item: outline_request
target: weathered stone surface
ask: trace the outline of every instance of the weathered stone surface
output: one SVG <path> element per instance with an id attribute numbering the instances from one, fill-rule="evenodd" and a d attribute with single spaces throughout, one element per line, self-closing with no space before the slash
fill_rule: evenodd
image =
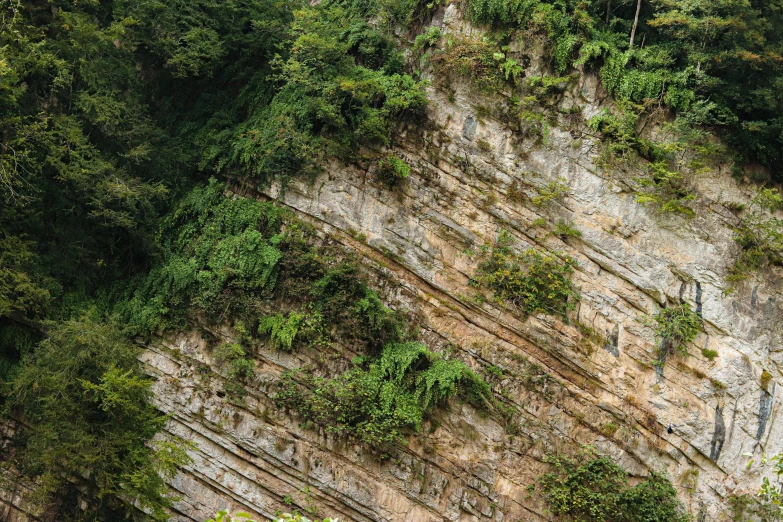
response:
<path id="1" fill-rule="evenodd" d="M 746 470 L 743 454 L 782 451 L 783 427 L 778 417 L 780 393 L 774 383 L 780 378 L 779 355 L 782 343 L 779 274 L 767 274 L 725 297 L 726 268 L 738 251 L 732 239 L 732 215 L 713 202 L 717 185 L 734 199 L 745 197 L 724 178 L 703 179 L 698 186 L 704 191 L 695 220 L 664 216 L 645 206 L 592 165 L 590 143 L 575 147 L 571 135 L 552 129 L 548 142 L 517 153 L 501 123 L 473 113 L 468 92 L 459 92 L 455 104 L 435 88 L 430 90 L 430 117 L 439 130 L 409 131 L 396 149 L 414 169 L 409 181 L 399 193 L 391 193 L 375 180 L 372 168 L 331 164 L 313 184 L 290 184 L 284 194 L 274 187 L 265 193 L 292 208 L 330 236 L 395 276 L 401 284 L 393 294 L 394 306 L 418 311 L 423 320 L 423 336 L 433 345 L 453 343 L 472 366 L 491 363 L 519 376 L 534 362 L 555 379 L 546 391 L 526 389 L 517 377 L 502 382 L 521 414 L 520 433 L 510 437 L 499 424 L 457 404 L 383 463 L 359 448 L 300 427 L 271 404 L 269 387 L 281 370 L 306 363 L 307 354 L 285 355 L 261 348 L 256 389 L 244 409 L 206 392 L 199 394 L 192 367 L 176 367 L 178 353 L 209 363 L 198 339 L 183 337 L 170 349 L 152 345 L 144 357 L 151 371 L 160 377 L 155 389 L 162 409 L 172 415 L 172 430 L 199 443 L 195 463 L 174 482 L 185 498 L 178 506 L 182 520 L 199 520 L 218 507 L 243 508 L 268 517 L 277 509 L 317 507 L 318 512 L 353 520 L 547 520 L 545 508 L 525 490 L 545 468 L 541 461 L 545 453 L 589 443 L 609 455 L 634 475 L 643 476 L 650 470 L 665 472 L 680 488 L 682 498 L 694 513 L 702 512 L 707 520 L 721 520 L 729 494 L 753 492 L 760 481 L 757 470 Z M 513 233 L 522 249 L 528 246 L 570 254 L 580 263 L 576 278 L 584 295 L 574 318 L 605 334 L 610 342 L 587 353 L 579 350 L 579 330 L 552 317 L 538 316 L 528 319 L 490 303 L 477 305 L 463 297 L 472 295 L 468 282 L 477 262 L 463 252 L 494 240 L 501 228 Z M 645 317 L 682 298 L 704 317 L 704 329 L 688 348 L 689 356 L 671 356 L 660 374 L 654 370 L 656 337 Z M 539 187 L 562 176 L 571 189 L 564 200 L 536 208 L 529 199 L 508 197 L 515 180 Z M 541 216 L 549 222 L 565 218 L 584 235 L 566 242 L 531 223 Z M 762 368 L 775 376 L 767 391 L 760 390 Z M 701 355 L 702 347 L 719 352 L 712 363 Z M 477 139 L 491 144 L 489 152 L 475 146 Z M 603 429 L 609 423 L 619 426 L 613 434 Z"/>
<path id="2" fill-rule="evenodd" d="M 171 483 L 183 498 L 177 504 L 176 520 L 204 520 L 220 507 L 270 517 L 278 510 L 296 509 L 358 521 L 485 521 L 548 520 L 545 507 L 526 490 L 545 469 L 544 454 L 589 443 L 638 477 L 654 470 L 667 474 L 679 488 L 682 500 L 702 520 L 723 520 L 728 495 L 753 492 L 761 480 L 757 469 L 746 470 L 747 454 L 783 452 L 780 381 L 783 358 L 781 272 L 766 273 L 725 296 L 727 267 L 738 251 L 731 234 L 736 219 L 720 201 L 744 201 L 749 197 L 720 168 L 698 181 L 697 216 L 691 220 L 663 215 L 638 203 L 622 182 L 595 167 L 596 144 L 552 127 L 544 143 L 520 142 L 500 121 L 475 112 L 478 98 L 460 84 L 452 94 L 430 87 L 430 129 L 408 129 L 395 149 L 413 168 L 409 181 L 392 194 L 375 179 L 372 166 L 330 164 L 313 183 L 291 183 L 283 194 L 274 186 L 263 196 L 277 199 L 328 235 L 400 281 L 389 294 L 394 306 L 416 311 L 422 319 L 422 337 L 435 347 L 451 343 L 471 367 L 492 364 L 504 369 L 508 400 L 520 411 L 518 433 L 509 436 L 504 427 L 457 402 L 383 462 L 359 446 L 304 428 L 272 404 L 273 383 L 283 370 L 305 365 L 312 354 L 285 354 L 259 346 L 256 377 L 244 406 L 233 405 L 216 394 L 224 384 L 199 335 L 181 335 L 151 344 L 142 357 L 148 371 L 157 378 L 155 391 L 159 407 L 171 416 L 170 431 L 195 442 L 194 462 Z M 580 350 L 578 329 L 550 316 L 527 318 L 491 303 L 474 304 L 468 281 L 478 262 L 464 252 L 494 240 L 502 228 L 514 235 L 520 249 L 531 247 L 570 254 L 580 265 L 576 276 L 583 298 L 573 318 L 608 336 L 606 345 Z M 682 298 L 700 312 L 705 325 L 684 356 L 671 356 L 661 372 L 654 371 L 656 338 L 645 317 Z M 563 200 L 536 207 L 528 197 L 514 196 L 516 187 L 539 187 L 563 177 L 571 190 Z M 594 76 L 585 76 L 565 100 L 579 98 L 585 117 L 600 111 L 600 88 Z M 452 4 L 434 20 L 448 31 L 469 32 Z M 544 388 L 533 389 L 519 378 L 534 363 L 553 378 Z M 557 219 L 568 220 L 583 236 L 564 241 L 548 232 Z M 764 392 L 761 387 L 762 369 L 774 376 Z M 703 347 L 719 352 L 714 362 L 700 355 Z M 210 365 L 212 373 L 196 373 L 198 365 Z M 545 67 L 534 60 L 528 74 Z M 551 227 L 531 226 L 542 217 Z"/>

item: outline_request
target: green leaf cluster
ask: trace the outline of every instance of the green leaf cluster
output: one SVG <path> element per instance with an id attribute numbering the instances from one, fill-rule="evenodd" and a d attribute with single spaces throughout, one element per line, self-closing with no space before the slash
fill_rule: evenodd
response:
<path id="1" fill-rule="evenodd" d="M 567 321 L 567 312 L 574 309 L 580 297 L 579 291 L 571 279 L 577 264 L 570 256 L 542 253 L 534 249 L 528 249 L 518 255 L 512 248 L 513 238 L 508 232 L 502 231 L 495 245 L 483 247 L 483 258 L 479 264 L 475 280 L 477 284 L 492 290 L 497 300 L 510 303 L 521 309 L 525 314 L 540 312 L 559 316 Z"/>
<path id="2" fill-rule="evenodd" d="M 158 235 L 162 261 L 151 269 L 148 274 L 129 287 L 118 307 L 118 313 L 139 332 L 161 331 L 185 325 L 190 315 L 200 312 L 216 320 L 237 315 L 236 311 L 251 300 L 257 293 L 270 292 L 274 287 L 282 252 L 275 246 L 280 240 L 279 232 L 282 222 L 282 212 L 278 207 L 246 198 L 231 199 L 223 196 L 223 185 L 213 181 L 208 185 L 197 187 L 184 197 L 176 209 L 162 221 Z"/>
<path id="3" fill-rule="evenodd" d="M 669 480 L 662 475 L 654 473 L 631 488 L 628 474 L 619 466 L 606 457 L 586 453 L 575 457 L 561 455 L 549 456 L 546 460 L 553 468 L 540 478 L 538 486 L 552 514 L 560 519 L 578 522 L 689 522 L 691 518 L 677 498 L 676 490 Z"/>
<path id="4" fill-rule="evenodd" d="M 418 430 L 426 414 L 436 406 L 457 395 L 480 407 L 485 407 L 491 400 L 491 391 L 486 383 L 460 361 L 445 358 L 428 350 L 423 344 L 416 342 L 387 343 L 379 356 L 364 364 L 359 364 L 335 378 L 318 377 L 303 371 L 289 373 L 284 376 L 276 400 L 279 406 L 293 410 L 303 421 L 323 427 L 327 432 L 343 436 L 351 436 L 365 444 L 380 449 L 386 444 L 403 441 L 405 433 Z"/>
<path id="5" fill-rule="evenodd" d="M 545 34 L 549 38 L 551 66 L 555 74 L 560 75 L 575 66 L 599 72 L 603 85 L 617 100 L 645 105 L 652 110 L 663 105 L 676 112 L 677 117 L 687 124 L 717 129 L 730 145 L 735 156 L 743 161 L 763 163 L 779 180 L 783 163 L 783 101 L 775 94 L 783 81 L 783 40 L 778 29 L 783 21 L 780 2 L 729 0 L 714 3 L 700 0 L 640 2 L 635 38 L 629 38 L 635 21 L 637 2 L 558 0 L 470 0 L 467 5 L 468 15 L 474 22 L 491 25 L 508 35 L 517 29 L 522 40 L 536 32 Z"/>
<path id="6" fill-rule="evenodd" d="M 735 240 L 741 249 L 740 254 L 729 269 L 728 279 L 732 286 L 748 278 L 753 272 L 771 264 L 778 265 L 783 264 L 783 219 L 779 218 L 779 213 L 783 208 L 783 198 L 776 188 L 763 188 L 756 195 L 749 206 L 743 212 L 739 225 L 735 231 Z"/>
<path id="7" fill-rule="evenodd" d="M 691 309 L 687 303 L 682 303 L 677 305 L 668 307 L 663 309 L 655 315 L 656 327 L 656 333 L 661 337 L 662 343 L 662 349 L 664 353 L 671 353 L 678 351 L 687 356 L 687 349 L 685 345 L 693 340 L 701 329 L 701 319 L 697 313 Z"/>
<path id="8" fill-rule="evenodd" d="M 171 501 L 165 479 L 173 476 L 177 467 L 189 462 L 182 441 L 162 440 L 151 442 L 153 436 L 164 427 L 167 419 L 150 404 L 150 380 L 142 376 L 137 359 L 140 349 L 117 328 L 88 317 L 56 324 L 35 350 L 26 357 L 10 384 L 8 407 L 22 409 L 25 426 L 16 442 L 18 449 L 13 455 L 15 465 L 27 476 L 34 478 L 40 487 L 37 493 L 41 502 L 48 502 L 51 496 L 70 497 L 86 492 L 90 500 L 86 512 L 78 515 L 123 520 L 131 515 L 134 509 L 122 499 L 132 499 L 155 520 L 167 520 Z"/>

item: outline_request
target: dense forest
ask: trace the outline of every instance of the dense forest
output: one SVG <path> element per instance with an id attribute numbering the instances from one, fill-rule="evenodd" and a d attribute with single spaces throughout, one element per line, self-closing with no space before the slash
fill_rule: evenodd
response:
<path id="1" fill-rule="evenodd" d="M 157 521 L 167 519 L 166 477 L 187 460 L 181 440 L 152 440 L 167 420 L 150 405 L 150 382 L 140 371 L 136 341 L 204 319 L 245 321 L 250 336 L 270 334 L 282 350 L 324 334 L 319 323 L 337 324 L 365 347 L 367 357 L 360 367 L 317 387 L 317 398 L 290 383 L 317 377 L 294 375 L 278 397 L 282 405 L 295 409 L 371 446 L 392 442 L 405 430 L 415 430 L 431 407 L 452 396 L 499 411 L 485 382 L 455 360 L 445 360 L 416 341 L 404 319 L 384 306 L 351 260 L 319 244 L 312 233 L 279 206 L 225 195 L 232 183 L 261 186 L 316 175 L 326 158 L 350 163 L 368 155 L 380 164 L 389 191 L 411 170 L 398 157 L 384 155 L 400 128 L 425 124 L 427 69 L 467 76 L 481 92 L 512 90 L 509 112 L 519 121 L 530 117 L 530 98 L 578 74 L 597 74 L 615 104 L 588 123 L 618 157 L 639 159 L 647 174 L 641 199 L 687 215 L 691 212 L 685 179 L 702 164 L 677 160 L 685 148 L 703 163 L 710 155 L 732 164 L 737 180 L 760 186 L 756 207 L 747 209 L 736 234 L 745 255 L 734 268 L 738 280 L 767 263 L 781 263 L 783 226 L 771 215 L 783 202 L 773 187 L 783 180 L 783 7 L 781 0 L 463 0 L 456 6 L 492 36 L 476 42 L 446 41 L 428 24 L 444 0 L 325 0 L 314 6 L 295 0 L 0 0 L 0 399 L 5 415 L 17 425 L 7 465 L 40 485 L 41 502 L 55 502 L 64 520 L 119 520 L 140 508 Z M 549 76 L 525 78 L 521 58 L 508 49 L 512 40 L 545 37 Z M 241 397 L 241 381 L 249 373 L 245 345 L 221 347 Z M 283 296 L 301 300 L 301 313 L 257 319 L 254 310 Z M 665 118 L 676 130 L 677 139 L 659 143 L 641 131 L 651 118 Z M 344 391 L 358 386 L 375 394 L 346 398 Z M 372 403 L 391 389 L 395 402 Z M 79 506 L 85 492 L 91 500 L 86 513 Z M 330 412 L 345 410 L 345 418 L 335 422 Z"/>

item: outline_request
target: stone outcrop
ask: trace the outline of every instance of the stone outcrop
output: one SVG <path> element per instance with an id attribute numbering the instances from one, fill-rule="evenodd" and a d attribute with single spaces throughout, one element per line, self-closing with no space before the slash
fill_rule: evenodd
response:
<path id="1" fill-rule="evenodd" d="M 456 402 L 384 461 L 360 447 L 299 426 L 299 421 L 274 408 L 272 385 L 282 370 L 306 365 L 314 354 L 285 354 L 261 346 L 255 381 L 245 407 L 235 406 L 212 392 L 222 386 L 216 373 L 211 387 L 195 377 L 198 366 L 213 364 L 196 334 L 151 344 L 143 359 L 158 380 L 155 388 L 161 409 L 172 415 L 171 431 L 195 442 L 194 461 L 173 483 L 183 498 L 178 504 L 179 520 L 202 520 L 220 506 L 270 516 L 277 510 L 300 509 L 347 520 L 410 521 L 445 520 L 548 520 L 546 509 L 528 488 L 545 469 L 544 455 L 588 444 L 617 461 L 634 476 L 643 477 L 653 470 L 667 474 L 677 486 L 682 499 L 698 520 L 724 520 L 729 495 L 755 492 L 760 480 L 758 469 L 746 469 L 748 452 L 758 456 L 783 451 L 783 424 L 780 420 L 781 308 L 780 273 L 766 273 L 725 296 L 727 267 L 738 252 L 731 233 L 737 219 L 722 203 L 748 199 L 721 168 L 694 182 L 699 193 L 695 219 L 668 216 L 640 204 L 621 181 L 595 167 L 596 143 L 552 127 L 544 143 L 522 143 L 498 121 L 475 112 L 476 99 L 466 86 L 453 93 L 431 87 L 429 129 L 408 129 L 394 149 L 413 168 L 409 179 L 399 190 L 389 191 L 374 176 L 374 164 L 330 164 L 314 182 L 291 182 L 284 192 L 275 186 L 258 197 L 273 197 L 398 283 L 384 291 L 394 307 L 414 311 L 421 321 L 422 337 L 432 346 L 450 345 L 476 370 L 491 364 L 504 372 L 496 390 L 521 413 L 512 430 Z M 493 302 L 476 303 L 469 282 L 478 261 L 467 252 L 496 239 L 501 228 L 513 233 L 520 249 L 528 247 L 570 254 L 580 265 L 575 277 L 583 296 L 570 324 L 545 314 L 527 318 Z M 649 319 L 663 304 L 687 301 L 703 318 L 703 328 L 684 355 L 671 356 L 661 368 L 655 368 L 657 340 Z M 563 199 L 536 206 L 530 199 L 536 188 L 563 178 L 570 191 Z M 588 76 L 563 97 L 579 100 L 595 113 L 597 84 Z M 551 232 L 556 220 L 567 220 L 582 236 L 564 240 Z M 605 336 L 603 343 L 589 340 L 576 326 L 579 321 Z M 702 348 L 718 352 L 713 361 L 702 356 Z M 774 376 L 763 389 L 761 375 L 766 370 Z"/>
<path id="2" fill-rule="evenodd" d="M 453 346 L 456 355 L 477 370 L 492 364 L 503 371 L 494 389 L 520 413 L 510 428 L 455 401 L 384 460 L 358 445 L 299 425 L 300 421 L 276 409 L 271 398 L 280 372 L 310 363 L 317 353 L 282 353 L 269 346 L 259 346 L 254 377 L 243 406 L 230 403 L 221 392 L 224 382 L 200 334 L 184 334 L 152 342 L 142 357 L 146 368 L 157 379 L 154 389 L 159 407 L 171 416 L 170 431 L 194 442 L 193 462 L 171 482 L 181 498 L 176 504 L 176 521 L 203 521 L 219 508 L 248 511 L 261 518 L 292 509 L 345 520 L 415 522 L 447 520 L 484 521 L 549 520 L 545 507 L 529 488 L 545 470 L 544 455 L 589 444 L 639 478 L 658 470 L 676 484 L 682 501 L 699 520 L 725 520 L 729 495 L 754 492 L 761 479 L 757 468 L 747 469 L 748 456 L 783 452 L 779 383 L 783 361 L 781 273 L 764 273 L 725 296 L 727 267 L 739 252 L 731 233 L 738 219 L 723 203 L 748 201 L 748 194 L 720 167 L 694 181 L 698 196 L 693 220 L 663 214 L 639 203 L 621 179 L 596 167 L 596 140 L 551 127 L 544 140 L 523 140 L 477 106 L 487 104 L 465 85 L 429 88 L 429 125 L 404 131 L 392 151 L 413 167 L 408 181 L 392 192 L 375 178 L 375 163 L 329 164 L 314 181 L 296 182 L 258 194 L 240 186 L 234 188 L 245 195 L 275 198 L 395 283 L 383 292 L 392 307 L 412 311 L 420 321 L 423 340 L 433 347 Z M 469 283 L 478 261 L 468 253 L 496 239 L 501 228 L 513 234 L 519 247 L 566 253 L 579 262 L 575 279 L 583 296 L 569 324 L 546 314 L 529 317 L 494 302 L 477 303 Z M 672 355 L 661 368 L 655 368 L 657 339 L 648 318 L 664 305 L 686 301 L 703 317 L 703 329 L 687 348 L 689 356 Z M 581 105 L 586 117 L 601 109 L 600 89 L 595 78 L 585 74 L 561 99 L 562 106 Z M 563 198 L 537 206 L 531 199 L 537 189 L 560 179 L 570 188 Z M 563 239 L 551 232 L 558 219 L 567 222 L 582 235 Z M 466 30 L 451 11 L 435 19 L 447 31 Z M 580 322 L 606 337 L 598 343 L 578 328 Z M 702 348 L 718 352 L 713 361 L 702 356 Z M 762 370 L 773 376 L 762 385 Z M 218 336 L 231 337 L 229 327 Z"/>

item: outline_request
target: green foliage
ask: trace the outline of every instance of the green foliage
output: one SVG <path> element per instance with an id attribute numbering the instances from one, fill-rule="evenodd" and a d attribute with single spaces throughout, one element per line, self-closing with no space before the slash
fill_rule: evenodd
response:
<path id="1" fill-rule="evenodd" d="M 439 27 L 435 26 L 430 26 L 422 33 L 416 36 L 413 48 L 415 52 L 423 52 L 429 47 L 433 46 L 441 37 L 441 31 Z"/>
<path id="2" fill-rule="evenodd" d="M 411 168 L 404 160 L 395 155 L 389 154 L 385 158 L 379 159 L 377 163 L 378 167 L 378 175 L 381 181 L 387 186 L 391 188 L 397 187 L 409 177 Z"/>
<path id="3" fill-rule="evenodd" d="M 273 205 L 244 198 L 233 199 L 222 196 L 223 186 L 213 181 L 209 185 L 195 188 L 184 198 L 176 209 L 162 221 L 159 234 L 163 259 L 130 293 L 128 301 L 120 304 L 118 310 L 127 321 L 140 332 L 160 331 L 174 327 L 182 327 L 190 314 L 202 313 L 216 321 L 229 316 L 242 316 L 237 312 L 260 292 L 270 292 L 274 287 L 282 254 L 275 244 L 282 220 L 281 210 Z"/>
<path id="4" fill-rule="evenodd" d="M 750 502 L 746 500 L 738 499 L 733 502 L 734 520 L 745 520 L 742 515 L 749 515 L 758 517 L 762 520 L 778 521 L 783 517 L 783 491 L 779 483 L 773 483 L 766 475 L 763 479 L 755 502 Z M 764 471 L 770 471 L 778 477 L 783 476 L 783 454 L 779 454 L 769 457 L 762 453 L 761 468 L 772 468 Z M 750 469 L 755 461 L 751 460 L 746 467 Z M 752 457 L 751 453 L 747 453 L 742 456 Z"/>
<path id="5" fill-rule="evenodd" d="M 268 335 L 277 349 L 290 352 L 293 348 L 295 342 L 301 343 L 307 340 L 312 344 L 320 342 L 325 335 L 322 316 L 318 313 L 304 313 L 290 312 L 287 317 L 279 314 L 264 316 L 259 322 L 258 333 Z"/>
<path id="6" fill-rule="evenodd" d="M 718 351 L 705 348 L 701 350 L 702 355 L 710 361 L 715 361 L 713 360 L 719 356 Z"/>
<path id="7" fill-rule="evenodd" d="M 19 237 L 7 236 L 0 231 L 0 274 L 0 318 L 15 314 L 31 317 L 40 316 L 45 310 L 51 299 L 51 294 L 42 278 L 37 277 L 32 265 L 35 260 L 35 254 L 31 251 L 32 243 Z"/>
<path id="8" fill-rule="evenodd" d="M 347 158 L 359 144 L 390 144 L 393 128 L 399 121 L 414 120 L 424 115 L 425 101 L 422 85 L 406 74 L 400 74 L 400 58 L 389 41 L 343 8 L 329 2 L 319 6 L 296 11 L 289 31 L 290 47 L 287 58 L 277 58 L 272 63 L 280 88 L 267 104 L 253 104 L 243 109 L 247 112 L 246 118 L 235 126 L 231 136 L 215 136 L 208 139 L 229 140 L 228 151 L 217 142 L 209 150 L 219 150 L 205 160 L 218 171 L 228 168 L 240 168 L 264 181 L 280 177 L 286 178 L 303 171 L 313 171 L 324 152 Z"/>
<path id="9" fill-rule="evenodd" d="M 637 195 L 637 201 L 641 203 L 654 203 L 662 212 L 677 213 L 691 218 L 695 215 L 694 210 L 687 205 L 697 197 L 685 183 L 681 172 L 677 170 L 671 170 L 665 160 L 648 164 L 649 176 L 637 179 L 643 186 L 652 189 Z"/>
<path id="10" fill-rule="evenodd" d="M 774 504 L 768 500 L 747 494 L 742 495 L 731 495 L 728 500 L 730 508 L 730 520 L 733 522 L 780 522 L 783 518 L 783 513 L 779 505 Z"/>
<path id="11" fill-rule="evenodd" d="M 656 333 L 661 337 L 662 343 L 662 350 L 666 353 L 672 353 L 677 350 L 684 355 L 687 355 L 687 349 L 685 345 L 693 340 L 701 329 L 701 318 L 690 307 L 686 302 L 678 305 L 665 308 L 656 314 L 654 318 L 657 324 Z"/>
<path id="12" fill-rule="evenodd" d="M 560 256 L 542 253 L 530 248 L 521 254 L 514 253 L 511 247 L 514 238 L 507 232 L 502 231 L 495 245 L 484 247 L 485 257 L 479 264 L 476 281 L 494 292 L 496 299 L 510 303 L 518 307 L 526 314 L 540 312 L 557 315 L 567 321 L 567 312 L 574 309 L 576 301 L 580 298 L 579 289 L 570 281 L 577 265 L 576 261 L 566 255 Z"/>
<path id="13" fill-rule="evenodd" d="M 730 274 L 727 279 L 733 285 L 750 277 L 753 272 L 771 264 L 780 265 L 783 261 L 783 220 L 777 214 L 783 207 L 783 198 L 776 189 L 764 188 L 759 191 L 751 203 L 744 211 L 739 224 L 735 231 L 735 240 L 741 248 L 741 253 L 729 269 Z"/>
<path id="14" fill-rule="evenodd" d="M 492 25 L 508 34 L 516 29 L 523 40 L 529 38 L 532 32 L 547 35 L 552 69 L 559 76 L 575 65 L 598 71 L 604 87 L 620 102 L 632 102 L 653 110 L 665 104 L 683 121 L 695 126 L 709 126 L 718 130 L 732 146 L 733 153 L 742 160 L 763 163 L 779 180 L 783 138 L 783 103 L 772 94 L 783 81 L 783 64 L 780 33 L 775 29 L 782 23 L 780 7 L 777 3 L 729 1 L 709 4 L 700 0 L 651 2 L 641 8 L 635 42 L 630 42 L 628 36 L 636 14 L 634 2 L 595 2 L 534 0 L 530 1 L 470 0 L 467 6 L 468 16 L 475 22 Z"/>
<path id="15" fill-rule="evenodd" d="M 241 345 L 236 343 L 223 343 L 214 350 L 213 355 L 220 367 L 228 365 L 227 377 L 232 381 L 243 381 L 251 377 L 254 373 L 254 365 L 252 360 L 246 358 L 247 353 Z"/>
<path id="16" fill-rule="evenodd" d="M 284 375 L 276 400 L 279 406 L 292 409 L 305 421 L 323 427 L 327 432 L 353 437 L 369 446 L 380 448 L 389 443 L 402 441 L 404 432 L 419 429 L 425 415 L 436 406 L 457 395 L 480 407 L 485 407 L 491 399 L 490 387 L 477 375 L 459 361 L 446 359 L 430 351 L 419 342 L 389 343 L 377 358 L 368 364 L 356 366 L 339 376 L 329 379 L 314 376 L 301 370 Z"/>
<path id="17" fill-rule="evenodd" d="M 96 516 L 112 518 L 112 512 L 120 516 L 132 508 L 124 502 L 131 500 L 157 520 L 168 520 L 166 509 L 170 504 L 164 477 L 172 477 L 177 467 L 188 461 L 182 441 L 151 441 L 167 420 L 149 402 L 151 381 L 141 376 L 137 359 L 140 350 L 115 327 L 86 318 L 65 322 L 53 328 L 33 353 L 28 355 L 11 383 L 9 406 L 22 408 L 25 426 L 20 435 L 16 464 L 23 473 L 37 480 L 42 501 L 72 494 L 84 487 L 93 497 L 102 501 L 90 506 Z"/>
<path id="18" fill-rule="evenodd" d="M 256 522 L 250 518 L 252 516 L 248 513 L 244 512 L 239 512 L 232 514 L 225 510 L 219 510 L 216 514 L 214 518 L 207 519 L 205 522 Z"/>
<path id="19" fill-rule="evenodd" d="M 447 80 L 455 75 L 466 77 L 482 92 L 495 93 L 506 83 L 507 79 L 515 81 L 519 71 L 514 68 L 514 64 L 506 63 L 505 55 L 496 51 L 496 47 L 487 39 L 475 39 L 457 38 L 450 35 L 447 39 L 445 49 L 438 49 L 430 55 L 430 60 L 435 69 Z"/>
<path id="20" fill-rule="evenodd" d="M 259 323 L 259 333 L 264 334 L 268 334 L 276 348 L 286 351 L 291 351 L 293 343 L 306 316 L 295 312 L 291 312 L 286 319 L 282 314 L 277 314 L 263 317 Z"/>
<path id="21" fill-rule="evenodd" d="M 537 206 L 541 206 L 550 202 L 562 200 L 569 193 L 569 188 L 564 178 L 558 178 L 557 180 L 549 182 L 545 186 L 538 189 L 538 194 L 532 198 L 532 202 Z"/>
<path id="22" fill-rule="evenodd" d="M 633 487 L 629 487 L 627 473 L 608 458 L 586 453 L 573 458 L 561 455 L 546 457 L 553 469 L 541 477 L 539 483 L 542 495 L 553 515 L 577 522 L 689 522 L 691 518 L 677 498 L 676 491 L 670 481 L 661 475 L 655 473 Z"/>
<path id="23" fill-rule="evenodd" d="M 568 223 L 562 220 L 557 220 L 554 230 L 554 233 L 563 239 L 566 239 L 570 237 L 576 238 L 580 238 L 582 235 L 581 231 L 575 228 Z"/>

